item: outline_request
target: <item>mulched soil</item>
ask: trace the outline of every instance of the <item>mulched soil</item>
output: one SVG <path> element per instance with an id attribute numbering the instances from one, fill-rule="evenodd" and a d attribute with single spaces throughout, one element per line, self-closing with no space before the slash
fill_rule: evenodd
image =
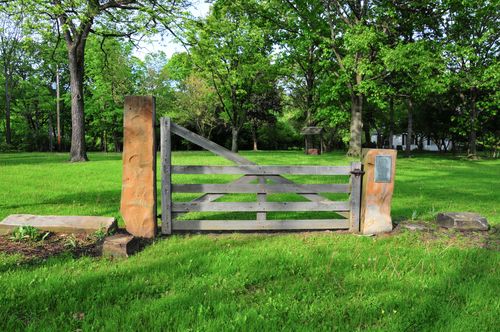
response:
<path id="1" fill-rule="evenodd" d="M 60 234 L 50 233 L 44 240 L 38 241 L 23 240 L 19 241 L 12 240 L 9 235 L 0 236 L 0 253 L 11 254 L 21 254 L 26 261 L 41 260 L 64 253 L 69 253 L 76 257 L 85 256 L 100 256 L 102 247 L 102 241 L 92 236 L 85 234 Z"/>

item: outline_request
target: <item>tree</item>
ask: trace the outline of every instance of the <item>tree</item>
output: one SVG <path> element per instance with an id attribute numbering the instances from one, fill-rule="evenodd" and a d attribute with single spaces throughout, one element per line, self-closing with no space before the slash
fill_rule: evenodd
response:
<path id="1" fill-rule="evenodd" d="M 441 74 L 443 71 L 443 62 L 439 54 L 439 50 L 432 49 L 437 45 L 424 41 L 420 41 L 409 43 L 400 43 L 395 48 L 384 51 L 384 61 L 386 69 L 396 74 L 394 80 L 399 82 L 395 84 L 396 88 L 396 95 L 406 101 L 408 118 L 407 135 L 405 152 L 408 157 L 411 152 L 411 143 L 413 139 L 414 115 L 415 103 L 421 102 L 425 99 L 432 93 L 439 93 L 444 92 L 446 77 Z"/>
<path id="2" fill-rule="evenodd" d="M 148 27 L 149 31 L 156 31 L 158 21 L 167 27 L 173 19 L 175 12 L 187 2 L 181 1 L 167 0 L 163 1 L 151 0 L 35 0 L 31 1 L 13 0 L 3 6 L 12 13 L 25 13 L 30 19 L 29 24 L 36 29 L 43 32 L 49 31 L 55 27 L 56 31 L 62 35 L 66 44 L 70 76 L 71 98 L 72 132 L 70 160 L 74 162 L 88 160 L 86 152 L 85 139 L 84 94 L 85 60 L 85 49 L 88 38 L 91 33 L 105 37 L 131 37 L 137 34 L 144 33 L 144 27 Z"/>
<path id="3" fill-rule="evenodd" d="M 15 87 L 12 91 L 14 97 L 12 100 L 12 123 L 16 129 L 13 133 L 13 143 L 16 147 L 31 151 L 45 151 L 50 150 L 53 146 L 55 136 L 54 127 L 54 108 L 55 110 L 54 96 L 55 92 L 52 86 L 54 76 L 50 54 L 52 52 L 45 52 L 52 46 L 49 39 L 36 40 L 28 38 L 23 38 L 21 50 L 17 53 L 15 78 L 16 82 Z"/>
<path id="4" fill-rule="evenodd" d="M 257 133 L 259 127 L 265 124 L 276 124 L 277 116 L 281 113 L 282 109 L 281 97 L 282 93 L 277 86 L 277 83 L 271 78 L 265 77 L 254 90 L 250 96 L 248 104 L 247 116 L 249 120 L 251 129 L 253 145 L 253 150 L 258 151 L 258 142 Z"/>
<path id="5" fill-rule="evenodd" d="M 264 19 L 270 20 L 276 31 L 276 41 L 280 46 L 280 52 L 278 58 L 280 73 L 286 85 L 292 92 L 294 103 L 304 111 L 304 125 L 309 126 L 314 125 L 314 118 L 319 107 L 320 99 L 318 91 L 322 76 L 326 68 L 322 63 L 324 59 L 324 36 L 328 34 L 328 26 L 323 17 L 323 7 L 320 0 L 308 1 L 288 1 L 284 3 L 280 0 L 271 2 L 272 6 L 266 9 L 266 3 L 262 4 L 260 10 Z M 276 18 L 278 12 L 280 17 Z"/>
<path id="6" fill-rule="evenodd" d="M 135 87 L 134 93 L 145 95 L 151 95 L 155 96 L 156 113 L 157 117 L 166 116 L 174 117 L 172 112 L 175 110 L 175 93 L 167 66 L 169 60 L 164 52 L 160 51 L 146 55 L 143 61 L 139 59 L 135 59 L 135 64 L 133 64 L 133 72 Z"/>
<path id="7" fill-rule="evenodd" d="M 169 60 L 163 52 L 157 52 L 146 56 L 144 61 L 140 65 L 140 78 L 137 83 L 140 93 L 156 95 L 156 107 L 160 116 L 169 116 L 176 122 L 188 127 L 195 128 L 202 136 L 210 138 L 213 129 L 220 123 L 217 112 L 219 104 L 215 91 L 206 77 L 202 74 L 193 70 L 192 59 L 188 53 L 183 52 L 173 54 Z"/>
<path id="8" fill-rule="evenodd" d="M 363 122 L 362 118 L 363 108 L 367 86 L 380 75 L 381 66 L 373 66 L 379 56 L 379 51 L 384 42 L 385 35 L 383 26 L 378 21 L 376 7 L 373 1 L 364 1 L 360 0 L 350 1 L 323 0 L 327 19 L 330 29 L 330 46 L 332 54 L 332 58 L 338 66 L 338 71 L 334 73 L 338 77 L 338 82 L 347 86 L 351 101 L 351 112 L 349 148 L 347 154 L 351 156 L 361 156 L 361 151 Z"/>
<path id="9" fill-rule="evenodd" d="M 448 70 L 454 74 L 452 84 L 459 90 L 459 94 L 462 101 L 461 110 L 463 121 L 467 124 L 468 140 L 468 155 L 474 160 L 477 156 L 477 132 L 481 127 L 483 121 L 479 121 L 480 117 L 490 118 L 496 112 L 495 107 L 480 107 L 482 101 L 498 89 L 498 75 L 491 75 L 490 68 L 498 68 L 498 59 L 500 40 L 498 29 L 499 16 L 498 11 L 498 4 L 494 1 L 471 0 L 465 1 L 449 0 L 444 2 L 447 10 L 443 16 L 446 39 L 446 53 L 448 65 Z"/>
<path id="10" fill-rule="evenodd" d="M 183 82 L 182 89 L 177 93 L 177 97 L 180 121 L 195 127 L 199 134 L 209 139 L 213 130 L 219 122 L 218 119 L 217 109 L 219 105 L 214 88 L 202 77 L 192 72 Z"/>
<path id="11" fill-rule="evenodd" d="M 131 61 L 132 45 L 118 39 L 100 40 L 96 38 L 92 38 L 88 40 L 87 55 L 87 66 L 84 91 L 87 98 L 87 122 L 89 125 L 89 130 L 95 141 L 100 137 L 100 142 L 101 150 L 108 151 L 108 137 L 113 139 L 114 150 L 119 153 L 121 149 L 122 126 L 118 125 L 123 122 L 123 116 L 124 96 L 132 93 L 134 85 L 132 81 L 132 66 Z"/>
<path id="12" fill-rule="evenodd" d="M 9 146 L 12 142 L 11 123 L 11 113 L 12 91 L 14 83 L 14 76 L 18 62 L 19 53 L 21 45 L 22 32 L 21 29 L 22 20 L 10 17 L 4 13 L 0 13 L 0 18 L 2 21 L 0 28 L 0 58 L 3 68 L 5 104 L 5 141 Z"/>
<path id="13" fill-rule="evenodd" d="M 195 65 L 206 74 L 217 94 L 225 119 L 231 128 L 232 136 L 231 148 L 233 152 L 238 152 L 238 136 L 241 129 L 247 120 L 247 110 L 245 106 L 260 76 L 264 76 L 271 64 L 268 56 L 271 51 L 272 45 L 263 29 L 253 24 L 250 16 L 242 10 L 238 3 L 228 3 L 224 1 L 219 1 L 214 4 L 208 17 L 191 25 L 187 38 L 188 42 L 192 45 L 191 51 Z"/>

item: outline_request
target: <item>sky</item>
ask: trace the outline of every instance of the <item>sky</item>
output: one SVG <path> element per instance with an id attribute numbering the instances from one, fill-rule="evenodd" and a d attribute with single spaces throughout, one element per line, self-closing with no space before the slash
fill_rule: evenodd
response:
<path id="1" fill-rule="evenodd" d="M 176 42 L 174 38 L 170 34 L 165 36 L 159 35 L 154 36 L 142 39 L 138 46 L 134 51 L 134 55 L 139 58 L 143 60 L 147 54 L 152 53 L 159 51 L 163 51 L 169 59 L 174 53 L 184 51 L 183 47 L 180 43 Z M 210 4 L 205 2 L 204 0 L 193 0 L 192 5 L 189 10 L 195 16 L 199 17 L 206 16 L 209 10 Z"/>

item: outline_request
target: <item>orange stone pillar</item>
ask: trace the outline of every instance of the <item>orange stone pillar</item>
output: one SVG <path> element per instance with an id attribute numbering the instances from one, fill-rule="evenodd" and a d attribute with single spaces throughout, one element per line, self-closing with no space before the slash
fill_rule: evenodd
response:
<path id="1" fill-rule="evenodd" d="M 125 99 L 124 120 L 123 165 L 123 172 L 121 206 L 121 213 L 125 222 L 126 230 L 131 234 L 138 237 L 153 238 L 157 233 L 156 158 L 155 129 L 155 102 L 154 97 L 136 96 L 128 96 Z"/>
<path id="2" fill-rule="evenodd" d="M 367 149 L 363 151 L 363 169 L 365 173 L 363 177 L 362 188 L 361 215 L 361 233 L 366 234 L 374 234 L 392 231 L 391 204 L 394 188 L 395 166 L 397 154 L 396 150 L 388 149 Z"/>

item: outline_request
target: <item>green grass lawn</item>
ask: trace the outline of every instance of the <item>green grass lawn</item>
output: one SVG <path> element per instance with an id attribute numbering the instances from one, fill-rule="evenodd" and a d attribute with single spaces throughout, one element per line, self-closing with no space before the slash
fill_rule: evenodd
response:
<path id="1" fill-rule="evenodd" d="M 497 330 L 500 325 L 500 252 L 463 245 L 460 237 L 430 239 L 424 234 L 404 232 L 393 236 L 365 237 L 345 234 L 329 233 L 190 235 L 158 239 L 143 251 L 126 260 L 110 260 L 98 258 L 74 258 L 68 255 L 25 264 L 19 256 L 0 255 L 0 331 L 15 330 L 173 330 L 347 330 L 368 329 L 381 331 L 422 330 L 484 331 Z M 96 215 L 118 216 L 121 182 L 121 156 L 117 154 L 90 154 L 91 163 L 67 164 L 67 154 L 30 154 L 0 154 L 0 219 L 12 213 Z M 500 161 L 488 160 L 472 161 L 436 155 L 420 155 L 410 159 L 398 158 L 395 190 L 392 213 L 394 220 L 409 219 L 432 220 L 439 211 L 469 211 L 484 214 L 492 225 L 500 225 Z M 339 153 L 308 157 L 299 152 L 273 152 L 241 152 L 245 157 L 260 164 L 346 165 L 350 160 Z M 206 152 L 176 152 L 174 156 L 174 164 L 230 164 Z M 174 182 L 226 182 L 237 176 L 175 176 Z M 289 178 L 304 183 L 318 183 L 324 178 L 295 176 Z M 301 199 L 293 196 L 274 195 L 271 200 Z M 238 195 L 226 199 L 252 200 L 252 195 Z M 175 199 L 186 200 L 193 196 L 179 194 Z M 348 180 L 337 177 L 325 180 L 339 182 Z M 207 217 L 221 218 L 214 214 Z"/>

